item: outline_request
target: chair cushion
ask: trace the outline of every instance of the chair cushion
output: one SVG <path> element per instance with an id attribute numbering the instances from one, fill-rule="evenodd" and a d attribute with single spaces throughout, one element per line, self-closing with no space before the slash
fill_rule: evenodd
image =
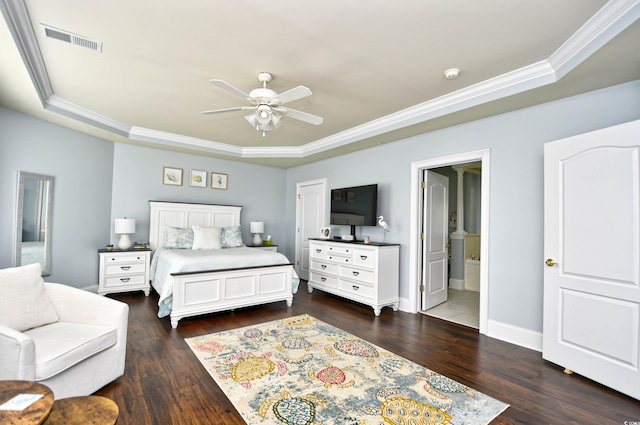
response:
<path id="1" fill-rule="evenodd" d="M 4 269 L 0 270 L 0 324 L 18 331 L 22 331 L 58 321 L 58 315 L 52 303 L 44 286 L 44 282 L 41 276 L 41 264 L 32 264 L 26 266 Z"/>
<path id="2" fill-rule="evenodd" d="M 35 358 L 35 380 L 40 381 L 52 377 L 85 359 L 110 347 L 116 343 L 117 337 L 117 331 L 115 327 L 103 326 L 66 322 L 57 322 L 23 332 L 34 340 L 36 349 Z"/>

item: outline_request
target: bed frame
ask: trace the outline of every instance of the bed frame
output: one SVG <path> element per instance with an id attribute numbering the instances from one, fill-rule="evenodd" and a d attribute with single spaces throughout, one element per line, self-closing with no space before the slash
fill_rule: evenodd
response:
<path id="1" fill-rule="evenodd" d="M 171 328 L 176 328 L 180 319 L 193 316 L 274 302 L 283 300 L 291 307 L 293 299 L 292 288 L 293 268 L 291 264 L 235 269 L 181 273 L 172 274 L 173 296 L 171 318 Z M 165 246 L 165 226 L 189 228 L 194 225 L 206 227 L 226 227 L 240 224 L 240 212 L 243 207 L 203 204 L 150 201 L 150 224 L 149 241 L 152 251 Z"/>

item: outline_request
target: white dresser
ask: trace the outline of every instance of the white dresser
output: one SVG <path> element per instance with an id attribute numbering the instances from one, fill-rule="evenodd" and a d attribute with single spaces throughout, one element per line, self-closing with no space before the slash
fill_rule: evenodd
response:
<path id="1" fill-rule="evenodd" d="M 125 292 L 138 290 L 142 290 L 148 296 L 151 288 L 149 277 L 151 250 L 126 250 L 128 251 L 102 249 L 98 251 L 100 259 L 99 272 L 99 283 L 98 294 L 103 295 L 108 293 Z"/>
<path id="2" fill-rule="evenodd" d="M 375 315 L 379 316 L 382 306 L 391 306 L 395 312 L 399 307 L 399 244 L 388 244 L 332 241 L 317 239 L 309 239 L 310 257 L 310 268 L 308 286 L 310 293 L 314 288 L 371 306 L 374 310 Z"/>

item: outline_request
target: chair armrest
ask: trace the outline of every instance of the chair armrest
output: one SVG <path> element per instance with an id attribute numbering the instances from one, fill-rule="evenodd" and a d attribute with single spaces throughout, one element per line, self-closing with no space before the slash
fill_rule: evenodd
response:
<path id="1" fill-rule="evenodd" d="M 35 345 L 33 340 L 25 334 L 10 328 L 0 325 L 0 380 L 22 380 L 33 381 L 35 377 Z"/>
<path id="2" fill-rule="evenodd" d="M 80 289 L 61 284 L 45 282 L 45 287 L 57 313 L 60 321 L 119 327 L 121 329 L 127 329 L 129 307 L 125 303 Z"/>

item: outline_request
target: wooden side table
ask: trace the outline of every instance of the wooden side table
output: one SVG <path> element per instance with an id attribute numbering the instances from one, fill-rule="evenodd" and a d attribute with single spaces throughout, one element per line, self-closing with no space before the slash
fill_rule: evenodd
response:
<path id="1" fill-rule="evenodd" d="M 50 388 L 44 385 L 35 382 L 25 381 L 0 381 L 0 405 L 11 399 L 18 394 L 43 394 L 43 397 L 38 400 L 22 411 L 0 411 L 0 424 L 7 425 L 13 425 L 42 424 L 49 414 L 54 403 L 54 395 Z"/>
<path id="2" fill-rule="evenodd" d="M 89 424 L 102 425 L 114 425 L 118 419 L 119 411 L 118 407 L 115 402 L 105 397 L 99 396 L 81 396 L 56 400 L 52 410 L 44 425 L 85 425 Z"/>

